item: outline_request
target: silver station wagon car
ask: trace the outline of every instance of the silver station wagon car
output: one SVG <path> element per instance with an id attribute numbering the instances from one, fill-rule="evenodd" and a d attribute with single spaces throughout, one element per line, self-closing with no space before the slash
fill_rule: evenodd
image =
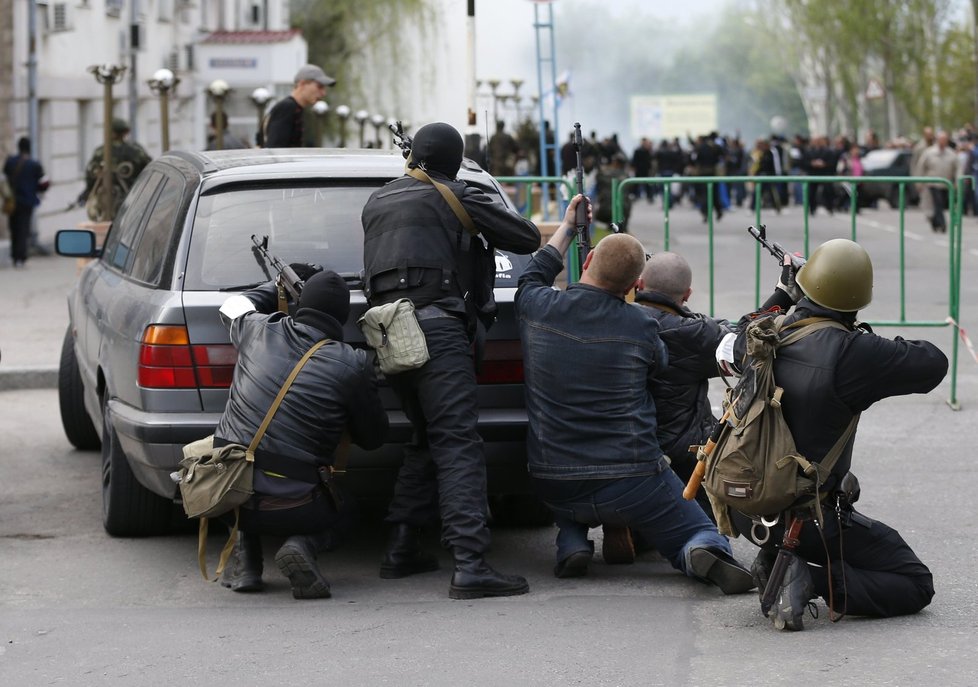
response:
<path id="1" fill-rule="evenodd" d="M 132 187 L 100 250 L 91 231 L 59 231 L 56 242 L 59 254 L 92 258 L 68 297 L 70 321 L 60 360 L 60 412 L 68 440 L 79 449 L 102 451 L 103 524 L 109 535 L 121 536 L 153 535 L 168 530 L 179 493 L 170 475 L 178 466 L 184 444 L 211 434 L 225 406 L 236 355 L 217 311 L 230 294 L 276 277 L 258 256 L 252 236 L 267 240 L 267 249 L 284 262 L 318 263 L 345 276 L 351 288 L 352 310 L 344 335 L 353 346 L 365 345 L 355 322 L 366 306 L 360 283 L 363 235 L 360 213 L 371 191 L 403 173 L 404 161 L 400 154 L 384 151 L 297 149 L 167 153 L 150 164 Z M 547 519 L 548 513 L 530 495 L 525 456 L 526 419 L 521 354 L 513 308 L 516 283 L 529 258 L 496 251 L 496 298 L 501 312 L 490 332 L 479 374 L 480 433 L 485 443 L 491 499 L 495 520 L 529 524 Z M 389 496 L 410 428 L 392 391 L 381 389 L 392 421 L 388 443 L 379 450 L 351 452 L 348 479 L 354 494 L 382 499 Z M 459 177 L 512 204 L 493 177 L 466 159 Z"/>

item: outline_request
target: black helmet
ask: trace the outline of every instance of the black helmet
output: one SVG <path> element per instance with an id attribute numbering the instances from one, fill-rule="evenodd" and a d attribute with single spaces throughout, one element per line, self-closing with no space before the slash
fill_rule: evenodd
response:
<path id="1" fill-rule="evenodd" d="M 847 239 L 834 239 L 824 243 L 815 250 L 797 276 L 797 284 L 810 300 L 823 307 L 842 312 L 855 312 L 869 305 L 872 299 L 873 269 L 869 255 L 859 244 Z"/>
<path id="2" fill-rule="evenodd" d="M 422 166 L 426 170 L 439 172 L 451 179 L 455 178 L 460 168 L 464 149 L 463 139 L 457 130 L 449 124 L 437 122 L 425 125 L 419 129 L 413 138 L 411 152 L 410 166 Z"/>

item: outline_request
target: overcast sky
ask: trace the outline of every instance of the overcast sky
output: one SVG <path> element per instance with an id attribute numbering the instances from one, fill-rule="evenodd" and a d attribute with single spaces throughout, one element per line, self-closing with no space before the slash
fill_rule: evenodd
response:
<path id="1" fill-rule="evenodd" d="M 537 93 L 537 75 L 534 18 L 536 3 L 531 0 L 476 0 L 476 22 L 477 78 L 484 80 L 498 78 L 507 81 L 512 78 L 526 79 L 528 92 Z M 697 17 L 714 12 L 729 0 L 684 0 L 667 2 L 662 0 L 555 0 L 553 4 L 554 25 L 559 25 L 561 4 L 593 5 L 595 9 L 595 21 L 600 21 L 601 16 L 609 12 L 615 13 L 638 12 L 685 24 Z M 542 3 L 539 8 L 540 20 L 545 21 L 549 13 Z M 558 74 L 563 70 L 559 63 L 557 69 Z"/>

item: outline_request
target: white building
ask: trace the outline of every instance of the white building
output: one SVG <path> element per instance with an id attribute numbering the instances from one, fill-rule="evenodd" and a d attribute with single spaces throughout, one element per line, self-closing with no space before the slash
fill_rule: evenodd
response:
<path id="1" fill-rule="evenodd" d="M 268 88 L 277 98 L 289 94 L 296 69 L 307 61 L 307 40 L 289 25 L 289 0 L 0 0 L 0 154 L 12 153 L 18 137 L 29 133 L 29 7 L 37 1 L 36 92 L 38 107 L 37 138 L 32 147 L 53 182 L 39 213 L 45 215 L 60 212 L 83 190 L 85 165 L 103 138 L 103 88 L 88 71 L 89 66 L 108 63 L 127 67 L 122 81 L 114 87 L 114 116 L 129 120 L 133 137 L 154 157 L 161 153 L 160 104 L 147 84 L 155 71 L 163 67 L 173 70 L 181 80 L 170 96 L 170 148 L 202 149 L 206 143 L 208 113 L 213 109 L 205 90 L 212 79 L 225 79 L 232 89 L 225 102 L 232 132 L 247 142 L 254 142 L 258 114 L 248 95 L 258 86 Z M 423 21 L 401 26 L 395 43 L 364 40 L 372 51 L 354 58 L 361 86 L 342 103 L 332 91 L 326 96 L 333 114 L 339 105 L 409 122 L 412 127 L 439 119 L 465 131 L 470 81 L 466 3 L 455 0 L 431 0 Z M 357 145 L 357 126 L 351 119 L 347 127 L 349 144 Z"/>

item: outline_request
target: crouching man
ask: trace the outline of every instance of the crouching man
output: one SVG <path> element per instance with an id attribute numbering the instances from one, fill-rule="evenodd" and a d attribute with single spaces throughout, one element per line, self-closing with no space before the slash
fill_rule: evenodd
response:
<path id="1" fill-rule="evenodd" d="M 627 303 L 624 295 L 642 284 L 640 276 L 645 264 L 645 249 L 636 238 L 621 233 L 604 238 L 588 256 L 580 282 L 561 292 L 552 288 L 573 234 L 576 207 L 584 198 L 576 196 L 548 245 L 537 253 L 520 279 L 516 300 L 523 351 L 528 419 L 528 461 L 537 494 L 553 510 L 558 527 L 556 577 L 572 577 L 586 575 L 594 547 L 587 538 L 588 528 L 601 524 L 630 528 L 687 576 L 716 585 L 726 594 L 747 592 L 754 586 L 750 573 L 733 558 L 730 546 L 697 503 L 682 499 L 683 486 L 659 448 L 652 388 L 667 363 L 667 351 L 658 334 L 659 326 L 651 310 Z"/>
<path id="2" fill-rule="evenodd" d="M 332 548 L 352 523 L 353 497 L 346 497 L 330 473 L 345 431 L 354 443 L 368 450 L 379 446 L 387 435 L 388 419 L 377 392 L 377 384 L 366 354 L 343 343 L 343 325 L 349 316 L 350 293 L 343 279 L 333 271 L 316 272 L 305 282 L 294 318 L 277 311 L 276 287 L 272 282 L 228 299 L 221 308 L 222 317 L 230 323 L 230 337 L 239 354 L 226 408 L 215 431 L 214 445 L 249 444 L 281 388 L 298 361 L 317 341 L 327 340 L 306 363 L 286 393 L 257 447 L 253 497 L 240 510 L 240 530 L 234 553 L 221 578 L 222 585 L 240 593 L 262 590 L 262 535 L 288 537 L 275 556 L 276 565 L 289 580 L 295 599 L 330 597 L 330 585 L 317 566 L 317 554 Z"/>

